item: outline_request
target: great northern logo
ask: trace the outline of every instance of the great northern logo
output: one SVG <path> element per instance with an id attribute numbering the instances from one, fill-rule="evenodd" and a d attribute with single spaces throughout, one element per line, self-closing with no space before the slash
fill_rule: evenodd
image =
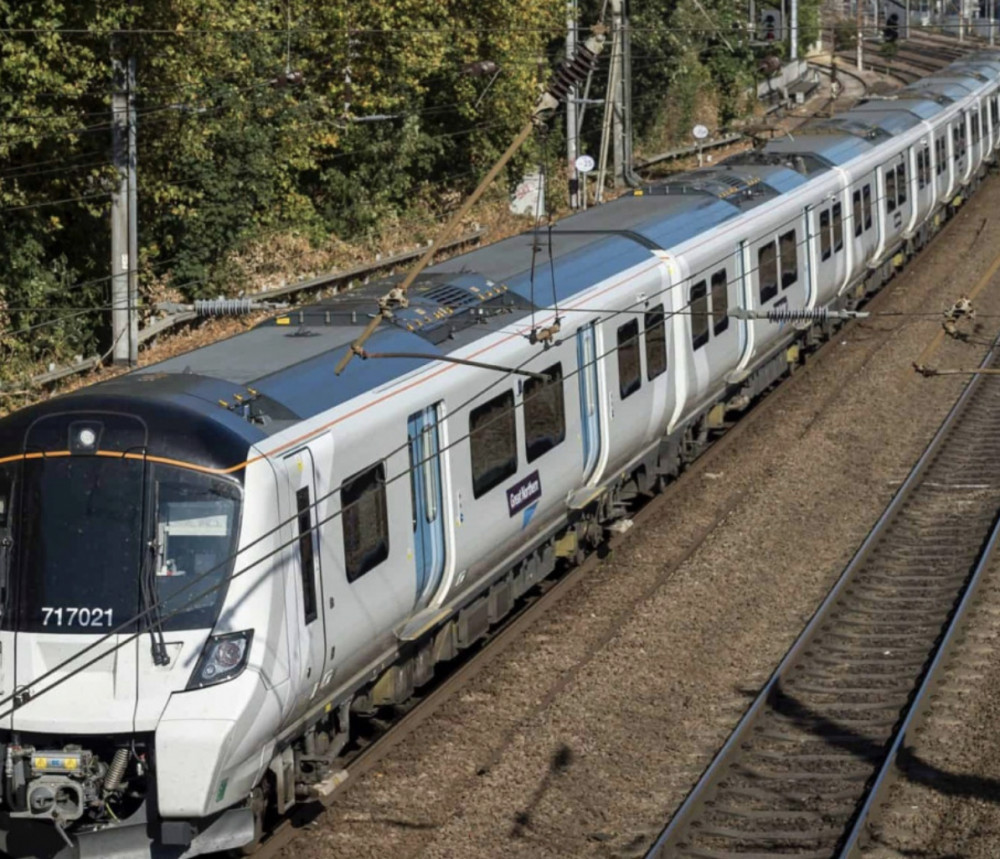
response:
<path id="1" fill-rule="evenodd" d="M 513 487 L 507 489 L 507 495 L 509 514 L 512 517 L 517 513 L 535 503 L 541 496 L 542 492 L 539 474 L 535 471 L 526 477 Z"/>

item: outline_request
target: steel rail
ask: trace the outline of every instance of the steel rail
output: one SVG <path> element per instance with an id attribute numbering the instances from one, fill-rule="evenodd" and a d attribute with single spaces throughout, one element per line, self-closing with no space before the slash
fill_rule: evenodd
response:
<path id="1" fill-rule="evenodd" d="M 756 788 L 742 791 L 751 808 L 723 806 L 722 814 L 758 822 L 768 817 L 783 821 L 783 827 L 773 831 L 772 841 L 782 848 L 769 853 L 767 831 L 720 827 L 707 821 L 730 785 L 726 780 L 740 770 L 740 759 L 763 754 L 753 746 L 754 737 L 764 718 L 778 712 L 782 719 L 786 714 L 777 710 L 777 703 L 787 708 L 791 693 L 784 691 L 809 672 L 801 669 L 812 658 L 821 634 L 835 627 L 838 615 L 846 613 L 843 605 L 850 600 L 851 587 L 866 564 L 881 548 L 890 527 L 901 520 L 901 512 L 907 509 L 928 473 L 941 459 L 977 396 L 994 376 L 976 375 L 967 385 L 927 447 L 838 580 L 716 756 L 663 831 L 645 855 L 646 859 L 672 859 L 679 856 L 723 857 L 782 855 L 789 856 L 827 857 L 838 854 L 822 847 L 817 850 L 815 843 L 821 836 L 805 837 L 788 822 L 792 818 L 820 820 L 826 825 L 826 835 L 836 827 L 829 823 L 831 815 L 814 812 L 803 802 L 795 811 L 759 809 L 759 803 L 769 801 L 768 776 L 773 775 L 772 782 L 780 785 L 783 773 L 788 781 L 800 776 L 803 791 L 808 792 L 816 786 L 807 783 L 807 777 L 781 772 L 771 774 L 758 772 L 750 780 L 756 782 Z M 875 742 L 856 732 L 850 723 L 840 724 L 820 713 L 807 715 L 815 724 L 817 740 L 830 739 L 824 746 L 828 751 L 839 743 L 845 746 L 860 743 L 846 760 L 851 763 L 861 762 L 856 773 L 845 775 L 843 767 L 834 773 L 842 778 L 864 781 L 864 760 L 875 753 Z M 736 841 L 723 848 L 691 844 L 706 835 L 710 839 L 717 835 L 720 841 Z M 917 671 L 938 647 L 932 642 L 931 650 L 922 656 L 917 652 L 912 688 L 918 681 Z M 996 361 L 999 335 L 981 363 L 982 368 Z M 850 647 L 849 643 L 832 661 L 837 667 L 824 669 L 833 672 L 844 668 L 839 664 Z M 995 511 L 991 511 L 990 533 L 994 533 Z M 855 810 L 863 795 L 850 802 L 850 809 Z M 781 798 L 787 805 L 791 792 L 782 787 L 787 795 Z M 849 627 L 843 634 L 850 642 L 852 632 Z M 904 566 L 900 579 L 906 579 L 909 570 Z M 801 845 L 801 852 L 793 852 L 797 840 Z M 891 593 L 892 584 L 879 585 Z M 833 695 L 833 690 L 822 690 L 820 694 Z M 793 672 L 797 672 L 796 681 L 789 681 Z M 878 686 L 866 690 L 876 694 Z M 847 825 L 841 828 L 840 842 Z M 781 724 L 776 716 L 772 721 Z"/>
<path id="2" fill-rule="evenodd" d="M 1000 537 L 1000 518 L 998 518 L 989 537 L 982 556 L 973 574 L 951 623 L 915 696 L 910 708 L 890 748 L 884 764 L 871 788 L 840 853 L 841 859 L 861 859 L 869 829 L 877 823 L 893 784 L 903 771 L 900 759 L 905 750 L 915 745 L 915 736 L 924 723 L 932 703 L 932 694 L 939 685 L 952 654 L 965 631 L 970 609 L 976 602 L 981 584 L 990 565 L 996 561 L 996 550 Z"/>

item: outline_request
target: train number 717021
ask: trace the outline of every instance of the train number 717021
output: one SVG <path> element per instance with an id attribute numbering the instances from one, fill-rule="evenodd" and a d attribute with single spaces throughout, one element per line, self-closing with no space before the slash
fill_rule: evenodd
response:
<path id="1" fill-rule="evenodd" d="M 52 607 L 42 606 L 43 617 L 42 627 L 54 626 L 59 627 L 67 626 L 90 627 L 111 627 L 113 623 L 113 609 L 82 607 Z"/>

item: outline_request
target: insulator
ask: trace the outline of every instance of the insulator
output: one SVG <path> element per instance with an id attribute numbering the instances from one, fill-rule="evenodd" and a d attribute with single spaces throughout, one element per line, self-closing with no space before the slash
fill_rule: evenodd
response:
<path id="1" fill-rule="evenodd" d="M 246 314 L 252 312 L 258 308 L 253 300 L 248 298 L 226 299 L 198 300 L 194 301 L 194 310 L 200 316 L 214 317 L 233 316 Z"/>
<path id="2" fill-rule="evenodd" d="M 779 308 L 767 312 L 766 318 L 772 322 L 782 322 L 801 321 L 805 320 L 822 322 L 827 320 L 829 315 L 825 308 L 802 309 Z"/>
<path id="3" fill-rule="evenodd" d="M 119 788 L 126 769 L 129 757 L 129 750 L 125 748 L 118 748 L 115 753 L 112 761 L 105 776 L 103 787 L 106 792 L 111 792 Z"/>
<path id="4" fill-rule="evenodd" d="M 585 46 L 581 46 L 572 60 L 563 64 L 556 72 L 548 87 L 549 93 L 559 100 L 563 100 L 571 88 L 575 85 L 583 82 L 592 69 L 596 68 L 597 54 Z"/>

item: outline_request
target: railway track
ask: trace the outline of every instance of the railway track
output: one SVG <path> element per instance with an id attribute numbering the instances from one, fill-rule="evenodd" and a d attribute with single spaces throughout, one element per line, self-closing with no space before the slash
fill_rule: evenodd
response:
<path id="1" fill-rule="evenodd" d="M 833 589 L 677 813 L 646 855 L 647 859 L 690 857 L 728 859 L 786 856 L 814 859 L 859 854 L 859 844 L 893 774 L 899 771 L 900 754 L 925 707 L 952 642 L 957 640 L 982 571 L 995 562 L 1000 502 L 1000 438 L 995 429 L 1000 413 L 1000 376 L 979 374 L 973 378 L 924 453 Z M 996 342 L 982 366 L 998 365 Z"/>

